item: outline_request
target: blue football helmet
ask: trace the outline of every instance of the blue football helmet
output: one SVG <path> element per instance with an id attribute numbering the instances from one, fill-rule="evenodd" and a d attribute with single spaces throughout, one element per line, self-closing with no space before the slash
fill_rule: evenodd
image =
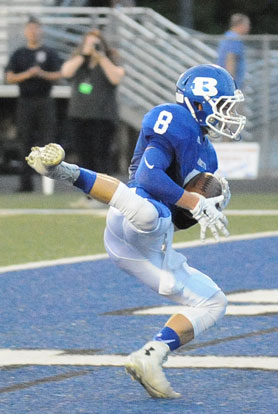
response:
<path id="1" fill-rule="evenodd" d="M 240 140 L 240 134 L 246 123 L 246 117 L 237 113 L 236 108 L 237 104 L 244 101 L 244 97 L 241 91 L 237 89 L 235 82 L 227 70 L 219 66 L 211 64 L 205 64 L 193 67 L 182 74 L 178 80 L 176 86 L 176 102 L 186 107 L 190 112 L 194 119 L 198 122 L 200 126 L 207 128 L 208 134 L 211 138 L 217 138 L 223 136 L 236 140 Z"/>

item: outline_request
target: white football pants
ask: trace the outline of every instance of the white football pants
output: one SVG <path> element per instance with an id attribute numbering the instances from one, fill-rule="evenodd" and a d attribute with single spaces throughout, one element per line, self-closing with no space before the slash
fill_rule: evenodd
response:
<path id="1" fill-rule="evenodd" d="M 174 230 L 170 215 L 166 217 L 160 217 L 157 225 L 157 216 L 153 231 L 144 231 L 130 223 L 116 208 L 110 207 L 107 217 L 107 225 L 104 236 L 105 247 L 109 256 L 119 268 L 136 277 L 152 289 L 172 301 L 185 306 L 181 312 L 193 325 L 195 337 L 205 330 L 214 325 L 225 313 L 227 302 L 224 294 L 211 278 L 187 264 L 186 257 L 172 248 L 173 234 Z"/>

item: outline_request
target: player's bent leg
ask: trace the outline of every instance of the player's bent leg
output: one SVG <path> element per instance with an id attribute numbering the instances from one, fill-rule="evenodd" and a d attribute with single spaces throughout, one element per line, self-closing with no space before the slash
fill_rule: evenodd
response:
<path id="1" fill-rule="evenodd" d="M 136 194 L 135 190 L 129 188 L 122 183 L 120 183 L 109 203 L 109 205 L 114 207 L 121 212 L 132 225 L 138 230 L 144 232 L 148 232 L 153 231 L 157 227 L 159 216 L 158 212 L 154 205 L 144 198 Z"/>
<path id="2" fill-rule="evenodd" d="M 115 264 L 116 266 L 130 275 L 134 276 L 153 290 L 158 292 L 160 276 L 158 268 L 151 263 L 133 246 L 126 243 L 122 229 L 117 230 L 115 223 L 111 223 L 111 218 L 104 232 L 104 240 L 105 248 L 110 258 Z M 124 216 L 117 212 L 113 212 L 113 219 L 119 214 L 119 220 L 125 221 Z M 112 213 L 110 208 L 108 216 Z"/>
<path id="3" fill-rule="evenodd" d="M 119 211 L 114 208 L 110 208 L 107 215 L 104 237 L 105 248 L 112 261 L 122 270 L 135 277 L 143 283 L 158 293 L 161 279 L 161 275 L 165 273 L 165 277 L 169 276 L 169 272 L 163 268 L 165 253 L 162 248 L 165 242 L 165 234 L 171 223 L 171 217 L 159 217 L 157 226 L 154 215 L 153 227 L 156 225 L 155 229 L 148 232 L 135 228 Z M 174 292 L 177 293 L 178 290 L 173 287 Z"/>
<path id="4" fill-rule="evenodd" d="M 199 306 L 193 307 L 188 306 L 181 308 L 180 313 L 174 315 L 167 321 L 166 326 L 174 330 L 178 334 L 180 341 L 180 345 L 186 344 L 194 338 L 198 337 L 201 333 L 215 325 L 225 314 L 227 305 L 227 299 L 223 292 L 219 290 L 211 297 Z M 168 339 L 167 335 L 163 338 Z"/>
<path id="5" fill-rule="evenodd" d="M 195 338 L 203 332 L 208 329 L 212 327 L 220 320 L 225 316 L 226 310 L 228 302 L 226 297 L 224 293 L 220 290 L 208 299 L 201 305 L 195 308 L 196 312 L 195 315 L 191 315 L 185 311 L 183 313 L 191 322 L 193 326 L 194 330 L 194 336 Z"/>
<path id="6" fill-rule="evenodd" d="M 119 213 L 116 209 L 112 208 L 108 211 L 107 220 L 107 225 L 104 236 L 105 246 L 110 257 L 118 267 L 141 280 L 144 283 L 157 292 L 159 291 L 160 276 L 163 271 L 160 266 L 162 265 L 164 254 L 161 250 L 161 246 L 165 238 L 165 232 L 172 221 L 165 218 L 159 218 L 159 224 L 155 230 L 147 233 L 141 232 L 130 225 L 123 215 Z M 151 341 L 141 349 L 129 355 L 125 366 L 128 373 L 143 386 L 150 395 L 155 398 L 176 398 L 181 396 L 173 390 L 164 373 L 162 367 L 167 358 L 170 349 L 168 345 L 164 343 L 156 341 Z M 147 250 L 147 244 L 149 249 L 153 251 L 153 255 L 152 259 L 156 266 L 144 255 L 144 249 Z"/>
<path id="7" fill-rule="evenodd" d="M 81 168 L 75 165 L 63 162 L 65 155 L 63 148 L 59 145 L 50 143 L 44 147 L 33 147 L 30 154 L 26 158 L 27 163 L 40 174 L 54 179 L 67 181 L 103 203 L 108 204 L 118 209 L 129 221 L 133 225 L 140 231 L 149 231 L 154 229 L 157 225 L 159 215 L 156 208 L 146 199 L 138 195 L 131 189 L 117 179 L 113 177 Z"/>
<path id="8" fill-rule="evenodd" d="M 162 369 L 162 365 L 170 351 L 172 351 L 187 343 L 202 332 L 211 327 L 221 318 L 224 316 L 227 304 L 227 300 L 223 292 L 219 290 L 212 297 L 207 299 L 200 307 L 191 307 L 187 306 L 182 310 L 180 314 L 173 315 L 167 323 L 155 337 L 154 340 L 148 343 L 138 351 L 134 352 L 128 356 L 126 367 L 127 372 L 135 379 L 140 382 L 152 397 L 161 398 L 176 398 L 181 396 L 173 390 Z"/>
<path id="9" fill-rule="evenodd" d="M 165 278 L 168 284 L 166 290 L 164 285 L 163 295 L 172 301 L 185 306 L 184 315 L 189 321 L 202 318 L 203 313 L 211 316 L 211 322 L 202 322 L 203 328 L 195 328 L 195 336 L 205 329 L 209 327 L 222 317 L 225 312 L 227 301 L 224 294 L 213 280 L 203 273 L 189 266 L 186 262 L 186 258 L 180 253 L 172 249 L 171 244 L 171 221 L 166 218 L 159 218 L 159 224 L 154 231 L 146 232 L 141 232 L 130 226 L 128 221 L 119 213 L 115 209 L 110 209 L 107 218 L 107 227 L 105 233 L 105 247 L 111 259 L 123 270 L 136 277 L 145 284 L 157 292 L 161 294 L 161 279 Z M 166 243 L 168 232 L 170 241 L 166 250 L 162 248 Z M 172 293 L 166 293 L 167 290 Z"/>
<path id="10" fill-rule="evenodd" d="M 169 299 L 181 305 L 187 305 L 181 308 L 180 314 L 175 315 L 167 322 L 165 326 L 155 337 L 155 342 L 162 342 L 166 345 L 166 354 L 178 348 L 211 327 L 224 316 L 227 304 L 227 300 L 224 294 L 214 282 L 207 276 L 184 263 L 173 272 L 183 285 L 183 289 L 173 295 L 164 295 Z M 171 390 L 167 388 L 169 384 L 162 369 L 162 363 L 158 363 L 158 359 L 150 357 L 147 351 L 146 356 L 143 351 L 148 345 L 148 344 L 140 350 L 131 354 L 128 358 L 126 367 L 131 376 L 139 381 L 146 389 L 150 395 L 159 398 L 171 398 L 174 396 Z M 159 292 L 161 275 L 166 269 L 160 269 L 144 257 L 141 252 L 135 251 L 132 245 L 123 244 L 126 250 L 117 250 L 117 246 L 120 246 L 116 238 L 113 243 L 108 242 L 109 246 L 113 251 L 112 258 L 120 268 L 137 277 L 155 291 Z M 155 356 L 158 345 L 154 343 L 153 350 L 153 356 Z M 107 249 L 111 258 L 111 250 Z M 123 232 L 120 238 L 124 238 Z M 154 372 L 157 372 L 153 378 Z M 169 260 L 169 264 L 173 261 Z"/>

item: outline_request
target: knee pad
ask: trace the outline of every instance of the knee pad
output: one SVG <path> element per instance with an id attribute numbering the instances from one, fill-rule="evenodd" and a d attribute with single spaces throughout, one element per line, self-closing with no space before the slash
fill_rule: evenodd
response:
<path id="1" fill-rule="evenodd" d="M 209 309 L 210 314 L 211 314 L 215 321 L 215 323 L 219 320 L 225 315 L 228 302 L 228 301 L 224 293 L 220 290 L 213 296 L 209 299 L 205 303 Z"/>
<path id="2" fill-rule="evenodd" d="M 194 331 L 194 337 L 196 337 L 201 333 L 211 327 L 215 325 L 225 314 L 228 301 L 226 297 L 222 291 L 218 291 L 215 295 L 208 299 L 200 305 L 195 307 L 185 307 L 183 311 L 179 312 L 183 315 L 190 321 L 193 327 Z"/>
<path id="3" fill-rule="evenodd" d="M 109 204 L 119 210 L 128 220 L 133 226 L 140 231 L 145 232 L 152 231 L 157 227 L 159 216 L 158 212 L 154 206 L 146 199 L 138 195 L 131 189 L 122 183 L 120 183 Z"/>
<path id="4" fill-rule="evenodd" d="M 224 293 L 220 290 L 218 292 L 205 302 L 208 303 L 210 307 L 215 308 L 213 307 L 220 309 L 225 313 L 228 302 L 227 298 Z"/>

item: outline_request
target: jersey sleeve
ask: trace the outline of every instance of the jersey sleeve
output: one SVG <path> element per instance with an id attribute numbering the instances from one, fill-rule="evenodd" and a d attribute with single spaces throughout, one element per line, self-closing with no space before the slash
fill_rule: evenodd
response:
<path id="1" fill-rule="evenodd" d="M 180 199 L 184 191 L 183 188 L 178 185 L 167 175 L 166 171 L 171 163 L 171 155 L 160 146 L 159 146 L 154 139 L 147 148 L 144 153 L 136 173 L 136 182 L 156 199 L 167 203 L 174 204 Z"/>

